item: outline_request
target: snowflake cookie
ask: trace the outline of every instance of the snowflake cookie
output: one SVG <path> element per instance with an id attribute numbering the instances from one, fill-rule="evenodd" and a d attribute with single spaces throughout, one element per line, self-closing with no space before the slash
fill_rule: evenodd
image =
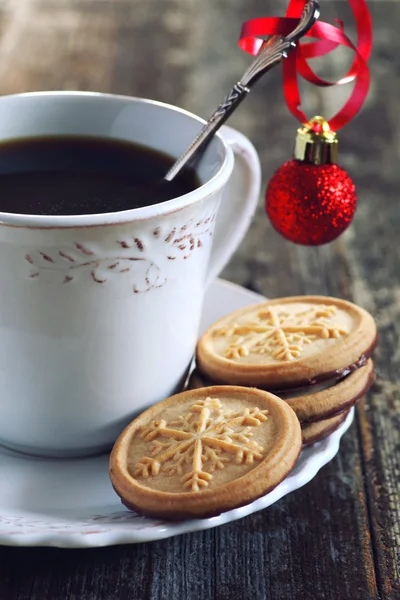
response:
<path id="1" fill-rule="evenodd" d="M 273 389 L 286 389 L 330 379 L 337 379 L 364 364 L 373 351 L 377 336 L 375 323 L 371 315 L 361 308 L 349 302 L 334 298 L 305 296 L 282 298 L 245 308 L 225 317 L 210 327 L 200 339 L 197 348 L 197 366 L 203 374 L 213 381 L 238 385 L 253 385 Z"/>
<path id="2" fill-rule="evenodd" d="M 110 474 L 113 485 L 124 504 L 140 513 L 168 518 L 206 517 L 246 504 L 274 488 L 290 471 L 296 463 L 301 447 L 301 434 L 299 421 L 291 408 L 278 397 L 260 390 L 218 386 L 176 395 L 152 407 L 132 422 L 119 438 L 112 452 L 110 463 Z"/>

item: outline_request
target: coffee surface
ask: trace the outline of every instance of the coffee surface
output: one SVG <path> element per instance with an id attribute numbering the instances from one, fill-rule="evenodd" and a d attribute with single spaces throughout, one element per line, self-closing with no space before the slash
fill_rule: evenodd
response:
<path id="1" fill-rule="evenodd" d="M 23 214 L 50 215 L 78 215 L 116 212 L 160 203 L 185 194 L 199 187 L 200 183 L 194 170 L 187 169 L 170 182 L 162 179 L 174 162 L 172 157 L 130 142 L 104 138 L 73 136 L 35 137 L 0 142 L 0 212 Z"/>

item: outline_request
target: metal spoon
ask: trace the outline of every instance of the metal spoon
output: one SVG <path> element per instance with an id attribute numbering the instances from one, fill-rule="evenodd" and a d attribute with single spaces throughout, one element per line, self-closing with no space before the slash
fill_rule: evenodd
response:
<path id="1" fill-rule="evenodd" d="M 295 29 L 285 37 L 275 35 L 268 38 L 261 46 L 256 58 L 246 71 L 239 82 L 235 84 L 223 102 L 212 115 L 196 137 L 185 151 L 177 160 L 163 178 L 169 182 L 188 164 L 193 162 L 200 150 L 204 150 L 214 134 L 222 125 L 242 101 L 259 78 L 286 58 L 289 52 L 295 48 L 299 39 L 306 34 L 319 17 L 320 13 L 319 5 L 317 0 L 309 0 L 305 6 L 299 22 Z"/>

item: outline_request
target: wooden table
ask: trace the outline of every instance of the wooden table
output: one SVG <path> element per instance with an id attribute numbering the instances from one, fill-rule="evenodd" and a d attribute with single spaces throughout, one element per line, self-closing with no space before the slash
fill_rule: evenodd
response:
<path id="1" fill-rule="evenodd" d="M 350 171 L 359 188 L 359 208 L 352 228 L 335 243 L 319 248 L 298 247 L 287 242 L 274 232 L 264 215 L 262 201 L 248 236 L 222 276 L 271 297 L 309 293 L 327 294 L 353 300 L 371 311 L 379 325 L 380 343 L 375 356 L 377 380 L 366 402 L 358 407 L 356 422 L 345 436 L 338 456 L 306 487 L 286 497 L 268 509 L 223 527 L 154 543 L 87 550 L 0 548 L 0 598 L 22 600 L 162 599 L 297 600 L 346 600 L 399 599 L 400 539 L 400 312 L 400 203 L 400 125 L 398 102 L 400 95 L 400 6 L 393 1 L 369 0 L 375 26 L 375 49 L 371 65 L 373 76 L 371 92 L 361 115 L 341 135 L 341 163 Z M 56 89 L 94 90 L 149 97 L 175 104 L 207 117 L 250 60 L 235 46 L 242 20 L 263 15 L 284 14 L 286 2 L 277 0 L 19 0 L 0 0 L 0 93 Z M 230 122 L 252 139 L 262 159 L 264 186 L 275 169 L 290 156 L 296 125 L 283 103 L 279 69 L 261 81 Z M 330 114 L 337 102 L 343 101 L 349 89 L 308 90 L 303 99 L 309 112 Z M 322 3 L 324 19 L 351 17 L 345 2 Z M 341 73 L 348 56 L 337 52 L 324 67 L 333 74 Z"/>

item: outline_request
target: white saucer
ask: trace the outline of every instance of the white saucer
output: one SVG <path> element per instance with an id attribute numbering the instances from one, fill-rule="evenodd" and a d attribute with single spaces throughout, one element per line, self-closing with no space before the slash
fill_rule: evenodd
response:
<path id="1" fill-rule="evenodd" d="M 30 458 L 0 448 L 0 544 L 19 546 L 49 546 L 79 548 L 152 541 L 188 532 L 208 529 L 243 517 L 269 506 L 284 496 L 308 483 L 317 473 L 321 467 L 329 462 L 338 452 L 341 437 L 351 424 L 354 413 L 353 408 L 343 424 L 327 439 L 303 450 L 296 468 L 278 487 L 268 494 L 244 507 L 226 512 L 214 518 L 171 523 L 139 516 L 124 509 L 111 486 L 108 475 L 108 456 L 70 460 Z M 202 321 L 202 331 L 215 320 L 236 309 L 263 300 L 263 298 L 238 286 L 218 279 L 209 289 L 206 297 Z"/>

